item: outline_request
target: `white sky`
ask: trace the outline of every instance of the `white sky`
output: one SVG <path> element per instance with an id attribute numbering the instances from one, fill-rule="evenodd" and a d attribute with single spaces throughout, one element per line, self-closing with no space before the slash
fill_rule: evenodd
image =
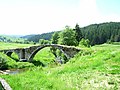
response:
<path id="1" fill-rule="evenodd" d="M 18 35 L 37 34 L 39 34 L 54 31 L 61 30 L 67 25 L 71 26 L 73 29 L 77 22 L 81 27 L 88 25 L 96 23 L 108 22 L 110 21 L 119 22 L 120 20 L 120 14 L 119 9 L 120 7 L 120 2 L 117 2 L 117 4 L 112 2 L 110 1 L 120 1 L 118 0 L 0 0 L 0 34 L 5 34 Z M 116 7 L 118 4 L 119 6 L 119 7 Z M 116 8 L 111 8 L 114 7 Z"/>

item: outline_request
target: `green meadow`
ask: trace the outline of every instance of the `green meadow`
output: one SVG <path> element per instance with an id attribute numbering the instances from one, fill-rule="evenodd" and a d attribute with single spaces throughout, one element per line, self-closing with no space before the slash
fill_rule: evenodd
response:
<path id="1" fill-rule="evenodd" d="M 36 62 L 38 61 L 44 64 L 46 66 L 44 67 L 40 65 L 36 65 L 28 62 L 18 62 L 15 60 L 8 57 L 2 53 L 1 54 L 8 60 L 7 62 L 9 66 L 9 68 L 27 68 L 27 71 L 20 73 L 12 75 L 2 75 L 1 73 L 0 77 L 3 78 L 9 83 L 13 90 L 120 90 L 120 47 L 119 43 L 115 43 L 117 44 L 106 44 L 98 45 L 88 48 L 83 47 L 83 49 L 80 47 L 78 47 L 82 49 L 75 57 L 70 59 L 66 64 L 57 64 L 52 61 L 55 59 L 54 55 L 50 52 L 50 48 L 45 48 L 38 52 L 34 58 L 34 59 Z M 5 42 L 2 46 L 0 42 L 0 49 L 6 49 L 9 47 L 16 48 L 17 46 L 20 47 L 26 47 L 31 45 L 27 44 L 29 45 L 18 44 L 20 45 L 11 44 L 7 44 Z M 14 56 L 17 60 L 17 57 L 14 53 L 13 58 Z"/>
<path id="2" fill-rule="evenodd" d="M 0 50 L 9 49 L 22 48 L 26 47 L 33 46 L 33 44 L 24 44 L 12 43 L 8 43 L 0 42 Z"/>

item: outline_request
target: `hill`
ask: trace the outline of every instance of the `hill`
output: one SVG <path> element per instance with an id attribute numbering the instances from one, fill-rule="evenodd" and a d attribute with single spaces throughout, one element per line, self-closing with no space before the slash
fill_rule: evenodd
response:
<path id="1" fill-rule="evenodd" d="M 46 33 L 35 35 L 27 35 L 20 38 L 24 38 L 30 41 L 39 42 L 39 38 L 40 39 L 50 40 L 52 36 L 52 34 L 55 32 L 48 32 L 50 33 Z"/>
<path id="2" fill-rule="evenodd" d="M 26 40 L 27 42 L 27 40 L 17 37 L 19 36 L 14 36 L 4 35 L 0 35 L 0 42 L 7 42 L 20 43 L 24 43 Z"/>
<path id="3" fill-rule="evenodd" d="M 88 39 L 90 40 L 90 44 L 93 45 L 98 44 L 102 44 L 108 42 L 120 42 L 120 22 L 108 22 L 106 23 L 94 24 L 86 26 L 87 27 L 80 28 L 83 35 L 83 38 Z M 40 39 L 50 40 L 52 36 L 52 34 L 55 32 L 49 32 L 51 33 L 47 33 L 35 35 L 28 35 L 21 38 L 25 38 L 30 41 L 39 42 L 39 38 Z M 61 32 L 60 30 L 59 32 Z"/>

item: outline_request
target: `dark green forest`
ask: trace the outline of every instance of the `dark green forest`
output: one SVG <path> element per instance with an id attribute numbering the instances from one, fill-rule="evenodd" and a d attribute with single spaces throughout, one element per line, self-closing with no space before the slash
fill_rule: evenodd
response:
<path id="1" fill-rule="evenodd" d="M 108 42 L 120 42 L 120 22 L 111 22 L 109 23 L 95 24 L 87 26 L 88 27 L 81 28 L 82 33 L 84 38 L 87 39 L 91 40 L 90 41 L 90 44 L 93 45 L 98 44 L 102 44 Z"/>

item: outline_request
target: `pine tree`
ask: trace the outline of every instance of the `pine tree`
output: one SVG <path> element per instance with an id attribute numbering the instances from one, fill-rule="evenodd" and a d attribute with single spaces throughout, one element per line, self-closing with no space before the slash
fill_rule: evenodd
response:
<path id="1" fill-rule="evenodd" d="M 74 31 L 75 29 L 75 36 L 77 41 L 79 42 L 83 37 L 81 30 L 78 24 L 76 24 Z"/>

